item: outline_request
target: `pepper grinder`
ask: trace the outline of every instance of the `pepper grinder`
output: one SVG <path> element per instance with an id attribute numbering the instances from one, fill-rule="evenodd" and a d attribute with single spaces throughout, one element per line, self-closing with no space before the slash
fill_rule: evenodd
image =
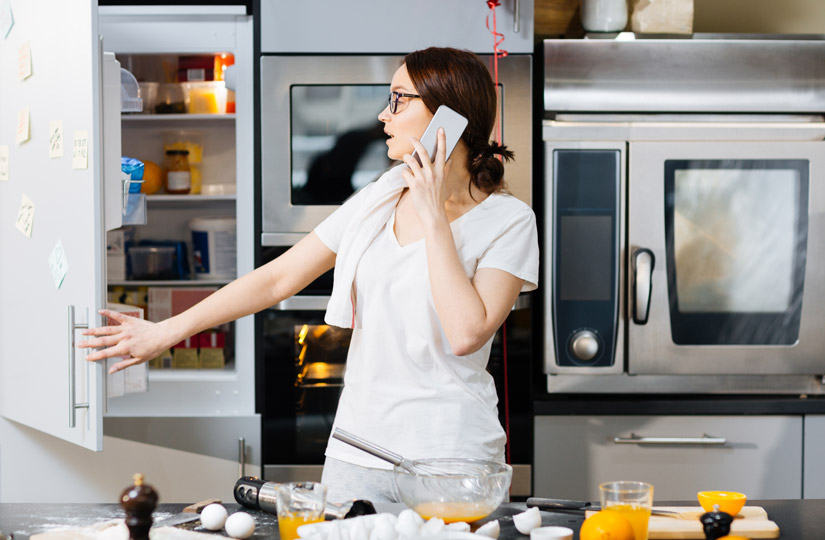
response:
<path id="1" fill-rule="evenodd" d="M 719 511 L 719 504 L 714 504 L 712 512 L 705 513 L 700 518 L 703 528 L 706 540 L 716 540 L 729 534 L 732 521 L 734 517 L 727 513 Z"/>
<path id="2" fill-rule="evenodd" d="M 129 540 L 149 540 L 149 531 L 153 523 L 152 514 L 157 505 L 158 495 L 152 486 L 143 484 L 143 475 L 139 473 L 133 476 L 134 484 L 123 491 L 120 498 L 120 504 L 124 508 L 126 515 L 125 523 L 129 531 Z"/>

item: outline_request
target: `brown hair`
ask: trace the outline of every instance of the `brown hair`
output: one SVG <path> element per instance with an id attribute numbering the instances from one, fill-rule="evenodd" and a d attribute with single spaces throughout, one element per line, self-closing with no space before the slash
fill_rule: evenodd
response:
<path id="1" fill-rule="evenodd" d="M 468 124 L 461 138 L 469 150 L 467 165 L 473 183 L 486 194 L 504 190 L 504 166 L 496 154 L 508 161 L 513 159 L 513 152 L 489 139 L 495 123 L 497 104 L 496 90 L 488 69 L 474 53 L 460 49 L 431 47 L 408 54 L 403 61 L 417 92 L 428 109 L 434 114 L 440 105 L 446 105 L 468 119 Z"/>

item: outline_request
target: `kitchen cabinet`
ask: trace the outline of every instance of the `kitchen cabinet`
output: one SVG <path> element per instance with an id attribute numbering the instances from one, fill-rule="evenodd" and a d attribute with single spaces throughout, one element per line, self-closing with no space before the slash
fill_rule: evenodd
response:
<path id="1" fill-rule="evenodd" d="M 134 466 L 149 467 L 143 456 L 184 451 L 196 456 L 174 461 L 164 473 L 176 484 L 213 466 L 216 458 L 237 477 L 240 438 L 246 440 L 242 455 L 249 463 L 259 460 L 259 417 L 255 414 L 253 317 L 235 322 L 234 363 L 225 370 L 149 373 L 149 391 L 106 401 L 103 365 L 85 362 L 86 350 L 76 349 L 71 342 L 82 339 L 79 329 L 103 324 L 97 311 L 107 305 L 105 232 L 120 225 L 109 218 L 112 200 L 119 212 L 121 138 L 124 151 L 155 140 L 164 129 L 192 127 L 218 139 L 223 151 L 215 153 L 215 171 L 235 187 L 235 194 L 187 199 L 170 196 L 150 199 L 148 231 L 159 228 L 182 240 L 188 236 L 187 220 L 198 215 L 229 215 L 237 218 L 237 274 L 244 274 L 253 268 L 253 128 L 252 21 L 242 6 L 113 6 L 97 8 L 96 2 L 78 0 L 56 3 L 39 0 L 14 4 L 14 25 L 0 52 L 0 65 L 5 73 L 17 73 L 18 49 L 28 42 L 32 52 L 32 76 L 0 87 L 1 146 L 9 147 L 10 179 L 0 182 L 0 214 L 10 218 L 0 232 L 3 263 L 0 269 L 0 416 L 0 494 L 4 500 L 20 496 L 22 480 L 13 471 L 26 470 L 31 486 L 54 481 L 46 471 L 60 470 L 56 483 L 63 486 L 77 471 L 116 470 L 130 478 Z M 111 99 L 109 72 L 100 66 L 115 63 L 103 50 L 123 54 L 188 54 L 228 52 L 235 56 L 236 108 L 234 115 L 145 115 L 123 119 L 102 106 Z M 32 201 L 36 210 L 30 236 L 25 236 L 10 223 L 19 213 L 23 196 Z M 48 257 L 61 244 L 69 268 L 62 282 L 53 282 Z M 49 127 L 53 121 L 62 121 L 63 157 L 49 158 Z M 87 483 L 89 500 L 108 500 L 112 486 L 98 481 Z M 29 140 L 16 143 L 13 135 L 19 111 L 27 111 Z M 118 440 L 115 451 L 99 453 L 81 451 L 73 463 L 64 459 L 66 446 L 100 451 L 112 440 Z M 73 168 L 72 151 L 83 133 L 88 141 L 87 160 Z M 198 448 L 196 443 L 212 437 L 223 440 L 221 448 Z M 36 467 L 21 467 L 35 453 L 44 456 Z M 226 485 L 212 475 L 201 475 L 220 489 Z M 119 105 L 119 83 L 114 82 L 114 101 Z M 196 424 L 198 433 L 182 428 Z M 163 420 L 163 428 L 149 420 Z"/>
<path id="2" fill-rule="evenodd" d="M 275 0 L 260 0 L 262 26 L 269 30 L 261 34 L 261 51 L 268 53 L 391 53 L 402 54 L 432 46 L 449 46 L 466 49 L 479 53 L 493 52 L 494 37 L 486 25 L 490 10 L 485 1 L 445 0 L 421 2 L 394 0 L 316 0 L 304 2 L 279 2 Z M 506 37 L 499 47 L 511 53 L 532 53 L 534 48 L 533 14 L 534 0 L 503 0 L 496 10 L 496 30 Z M 490 15 L 489 24 L 492 30 L 493 20 Z"/>
<path id="3" fill-rule="evenodd" d="M 799 416 L 641 416 L 535 416 L 534 461 L 534 495 L 544 497 L 599 500 L 598 483 L 623 479 L 641 480 L 654 484 L 656 500 L 691 500 L 700 490 L 719 489 L 743 492 L 751 499 L 775 499 L 798 498 L 802 497 L 803 418 Z M 648 441 L 626 441 L 635 438 L 667 438 L 671 440 Z"/>
<path id="4" fill-rule="evenodd" d="M 803 497 L 807 499 L 825 499 L 825 460 L 823 460 L 823 452 L 825 452 L 825 415 L 805 415 L 804 420 L 804 465 L 803 488 Z"/>

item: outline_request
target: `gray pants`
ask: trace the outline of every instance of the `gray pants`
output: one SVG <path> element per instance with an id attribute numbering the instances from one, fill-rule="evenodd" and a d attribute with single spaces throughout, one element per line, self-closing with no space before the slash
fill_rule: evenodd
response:
<path id="1" fill-rule="evenodd" d="M 392 470 L 388 470 L 365 467 L 344 462 L 330 457 L 326 457 L 323 469 L 321 482 L 328 487 L 327 500 L 338 503 L 356 499 L 365 499 L 374 503 L 395 502 L 403 502 L 395 484 L 394 474 Z"/>

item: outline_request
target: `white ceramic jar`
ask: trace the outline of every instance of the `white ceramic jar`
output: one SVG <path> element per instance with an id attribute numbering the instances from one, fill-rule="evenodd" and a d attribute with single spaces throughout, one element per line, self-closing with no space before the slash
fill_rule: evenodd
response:
<path id="1" fill-rule="evenodd" d="M 582 0 L 581 7 L 581 15 L 583 28 L 588 32 L 620 32 L 624 30 L 627 24 L 628 10 L 626 0 Z"/>

